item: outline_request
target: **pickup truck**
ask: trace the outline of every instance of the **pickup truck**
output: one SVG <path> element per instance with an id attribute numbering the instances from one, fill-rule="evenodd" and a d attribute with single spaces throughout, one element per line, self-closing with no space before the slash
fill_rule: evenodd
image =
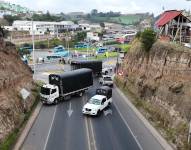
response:
<path id="1" fill-rule="evenodd" d="M 103 76 L 99 79 L 99 83 L 102 85 L 106 85 L 112 87 L 113 87 L 113 81 L 111 76 L 107 75 L 101 75 Z"/>
<path id="2" fill-rule="evenodd" d="M 112 103 L 112 89 L 106 86 L 103 86 L 99 88 L 96 91 L 96 95 L 91 98 L 84 106 L 82 110 L 82 113 L 88 115 L 98 116 L 101 114 L 101 110 L 102 111 Z"/>

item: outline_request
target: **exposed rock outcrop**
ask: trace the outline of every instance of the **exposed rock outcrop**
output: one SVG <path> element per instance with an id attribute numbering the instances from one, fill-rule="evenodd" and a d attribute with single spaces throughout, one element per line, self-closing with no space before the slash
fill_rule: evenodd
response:
<path id="1" fill-rule="evenodd" d="M 153 107 L 160 111 L 164 113 L 164 117 L 167 117 L 166 122 L 166 127 L 170 127 L 176 129 L 179 125 L 183 123 L 188 124 L 191 119 L 191 50 L 180 46 L 162 42 L 157 41 L 153 46 L 149 53 L 144 53 L 139 42 L 135 41 L 130 51 L 126 56 L 123 66 L 124 74 L 125 74 L 123 80 L 125 80 L 126 86 L 127 88 L 141 99 L 146 101 L 150 103 Z M 174 140 L 174 144 L 181 145 L 185 144 L 181 140 L 186 137 L 188 131 L 184 131 L 184 133 L 179 133 Z"/>
<path id="2" fill-rule="evenodd" d="M 31 91 L 34 87 L 34 86 L 32 78 L 32 74 L 29 68 L 23 63 L 18 54 L 15 47 L 12 43 L 6 42 L 4 42 L 2 32 L 0 32 L 0 142 L 13 130 L 23 121 L 24 111 L 27 111 L 27 108 L 31 108 L 30 107 L 34 101 L 34 96 L 30 95 L 26 102 L 26 108 L 24 108 L 22 97 L 21 98 L 20 91 L 23 87 L 29 91 Z"/>

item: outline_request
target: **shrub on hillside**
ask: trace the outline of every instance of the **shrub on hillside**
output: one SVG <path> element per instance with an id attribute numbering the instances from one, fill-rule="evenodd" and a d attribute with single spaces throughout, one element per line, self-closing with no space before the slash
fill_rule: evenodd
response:
<path id="1" fill-rule="evenodd" d="M 147 52 L 149 52 L 149 51 L 154 43 L 155 43 L 156 39 L 156 33 L 151 29 L 147 29 L 145 30 L 141 33 L 140 40 L 142 44 L 143 49 Z"/>

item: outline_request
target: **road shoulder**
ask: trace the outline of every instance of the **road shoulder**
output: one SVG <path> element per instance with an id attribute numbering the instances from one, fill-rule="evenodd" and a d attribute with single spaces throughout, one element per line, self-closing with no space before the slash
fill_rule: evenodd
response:
<path id="1" fill-rule="evenodd" d="M 173 149 L 170 145 L 158 132 L 149 122 L 138 110 L 128 99 L 117 87 L 115 87 L 118 94 L 120 94 L 123 98 L 128 106 L 132 109 L 138 118 L 142 121 L 145 126 L 150 132 L 153 136 L 160 144 L 165 150 L 173 150 Z"/>
<path id="2" fill-rule="evenodd" d="M 30 130 L 32 127 L 42 107 L 42 103 L 39 102 L 36 108 L 33 112 L 26 125 L 24 128 L 24 129 L 18 139 L 13 149 L 14 150 L 20 150 L 21 147 L 24 142 L 25 139 L 30 131 Z"/>

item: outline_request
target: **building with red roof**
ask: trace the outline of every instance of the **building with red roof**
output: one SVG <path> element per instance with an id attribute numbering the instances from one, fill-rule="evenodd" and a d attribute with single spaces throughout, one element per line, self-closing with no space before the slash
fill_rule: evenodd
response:
<path id="1" fill-rule="evenodd" d="M 190 22 L 191 22 L 189 18 L 188 17 L 184 15 L 182 11 L 172 10 L 168 10 L 170 11 L 165 11 L 155 23 L 155 25 L 159 30 L 158 34 L 159 34 L 160 39 L 165 40 L 180 42 L 180 43 L 185 42 L 185 43 L 190 41 L 190 29 L 191 25 Z"/>

